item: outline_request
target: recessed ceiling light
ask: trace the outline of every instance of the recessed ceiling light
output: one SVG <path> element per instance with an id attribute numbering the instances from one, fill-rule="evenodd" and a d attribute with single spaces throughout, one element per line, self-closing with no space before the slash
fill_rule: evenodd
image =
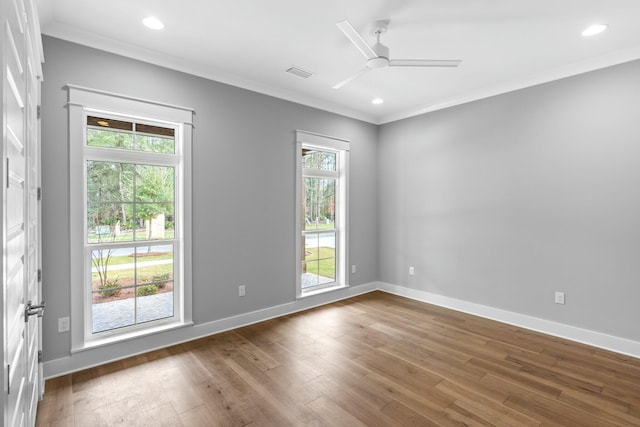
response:
<path id="1" fill-rule="evenodd" d="M 142 21 L 145 26 L 151 29 L 158 30 L 160 30 L 164 28 L 164 24 L 157 18 L 151 16 L 146 18 Z"/>
<path id="2" fill-rule="evenodd" d="M 384 100 L 380 98 L 376 98 L 371 101 L 371 102 L 376 105 L 378 105 L 384 103 Z"/>
<path id="3" fill-rule="evenodd" d="M 592 36 L 600 33 L 606 30 L 607 29 L 607 25 L 603 24 L 596 24 L 587 28 L 582 32 L 582 36 L 589 37 L 587 36 Z"/>

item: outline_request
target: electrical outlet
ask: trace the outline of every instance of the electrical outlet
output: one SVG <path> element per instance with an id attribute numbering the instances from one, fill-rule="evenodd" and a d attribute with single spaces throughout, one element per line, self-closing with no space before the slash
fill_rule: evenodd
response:
<path id="1" fill-rule="evenodd" d="M 64 317 L 62 318 L 58 318 L 58 332 L 61 333 L 66 332 L 70 330 L 70 318 L 68 317 Z"/>
<path id="2" fill-rule="evenodd" d="M 555 303 L 558 304 L 565 304 L 565 293 L 563 292 L 555 292 Z"/>
<path id="3" fill-rule="evenodd" d="M 352 274 L 356 274 L 356 266 L 355 264 L 351 266 L 351 272 Z"/>
<path id="4" fill-rule="evenodd" d="M 245 285 L 240 285 L 238 288 L 238 294 L 240 297 L 245 296 Z"/>
<path id="5" fill-rule="evenodd" d="M 409 275 L 413 276 L 414 274 L 415 276 L 415 268 L 412 266 L 410 266 L 409 269 Z"/>

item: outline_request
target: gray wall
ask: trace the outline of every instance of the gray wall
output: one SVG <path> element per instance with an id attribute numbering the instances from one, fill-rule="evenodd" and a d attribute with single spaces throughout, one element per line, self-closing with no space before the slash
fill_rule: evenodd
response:
<path id="1" fill-rule="evenodd" d="M 640 159 L 640 61 L 629 63 L 380 126 L 379 133 L 379 239 L 380 281 L 542 318 L 638 341 L 640 337 Z M 553 299 L 555 290 L 566 292 L 566 305 L 555 305 Z M 408 266 L 415 266 L 416 276 L 408 276 Z"/>
<path id="2" fill-rule="evenodd" d="M 70 334 L 58 334 L 56 318 L 69 315 L 69 199 L 66 94 L 62 86 L 69 83 L 196 108 L 193 175 L 194 179 L 194 319 L 197 325 L 294 301 L 294 129 L 300 129 L 351 139 L 350 263 L 358 265 L 357 274 L 349 276 L 352 285 L 382 281 L 640 341 L 640 193 L 635 187 L 640 181 L 640 61 L 634 62 L 376 127 L 359 121 L 44 36 L 45 78 L 43 89 L 43 282 L 47 308 L 44 325 L 44 359 L 52 360 L 69 356 Z M 553 304 L 553 292 L 566 291 L 566 306 Z M 247 297 L 237 298 L 237 284 L 247 284 Z M 408 266 L 416 267 L 416 276 L 408 276 Z"/>
<path id="3" fill-rule="evenodd" d="M 350 264 L 357 264 L 357 274 L 349 276 L 351 285 L 367 284 L 377 279 L 377 128 L 373 125 L 289 102 L 44 36 L 45 65 L 42 102 L 43 260 L 43 285 L 47 308 L 43 328 L 45 361 L 70 356 L 70 334 L 57 334 L 57 318 L 70 315 L 68 133 L 65 84 L 78 85 L 196 108 L 193 159 L 193 274 L 194 322 L 198 324 L 295 301 L 294 200 L 295 158 L 295 128 L 350 139 Z M 238 284 L 247 285 L 247 295 L 241 299 L 237 295 Z"/>

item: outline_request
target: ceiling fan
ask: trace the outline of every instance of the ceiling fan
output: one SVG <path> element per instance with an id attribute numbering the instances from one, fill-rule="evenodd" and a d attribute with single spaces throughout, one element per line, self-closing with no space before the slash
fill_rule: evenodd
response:
<path id="1" fill-rule="evenodd" d="M 367 44 L 361 36 L 355 29 L 347 19 L 336 24 L 339 28 L 367 59 L 366 66 L 356 74 L 344 80 L 333 86 L 334 89 L 338 89 L 372 69 L 388 67 L 456 67 L 463 61 L 459 60 L 408 59 L 389 59 L 389 48 L 380 42 L 380 35 L 387 31 L 389 20 L 382 20 L 376 21 L 374 33 L 377 38 L 377 43 L 371 47 Z"/>

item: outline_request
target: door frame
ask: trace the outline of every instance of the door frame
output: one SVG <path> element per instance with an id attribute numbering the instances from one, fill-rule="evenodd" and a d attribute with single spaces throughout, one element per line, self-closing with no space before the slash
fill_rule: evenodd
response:
<path id="1" fill-rule="evenodd" d="M 3 106 L 1 119 L 2 135 L 2 160 L 1 164 L 3 208 L 0 212 L 2 224 L 3 259 L 2 264 L 3 286 L 0 299 L 3 314 L 0 318 L 0 327 L 3 345 L 3 364 L 0 375 L 3 386 L 3 412 L 2 425 L 9 425 L 10 403 L 15 398 L 19 399 L 15 406 L 22 412 L 21 419 L 25 426 L 35 426 L 38 403 L 44 392 L 44 382 L 41 356 L 42 344 L 42 319 L 37 316 L 27 316 L 23 313 L 30 298 L 34 306 L 42 302 L 41 263 L 41 163 L 40 159 L 41 137 L 39 110 L 42 80 L 43 47 L 35 0 L 2 0 L 0 7 L 0 18 L 5 36 L 0 44 L 1 72 L 0 97 Z M 8 234 L 7 187 L 9 182 L 8 144 L 14 141 L 13 147 L 22 145 L 22 150 L 17 152 L 12 148 L 14 155 L 19 155 L 20 163 L 11 165 L 12 170 L 17 164 L 22 175 L 22 211 L 17 217 L 22 223 L 23 242 L 16 255 L 21 259 L 23 273 L 17 278 L 23 287 L 22 298 L 18 307 L 10 311 L 17 315 L 8 322 L 7 313 L 7 275 L 8 261 L 7 244 Z M 8 120 L 16 121 L 16 115 L 11 120 L 7 110 L 7 100 L 19 92 L 22 104 L 14 107 L 21 110 L 22 122 L 18 140 L 7 133 Z M 22 333 L 19 356 L 22 365 L 18 371 L 9 371 L 14 361 L 10 361 L 8 327 L 14 325 L 14 332 Z M 9 391 L 9 381 L 14 372 L 19 375 L 20 393 L 18 396 L 8 394 L 19 392 L 15 388 Z M 11 62 L 13 69 L 10 80 L 7 68 Z M 7 26 L 10 19 L 13 27 Z M 16 329 L 19 325 L 25 329 Z M 22 326 L 23 319 L 27 319 Z"/>

